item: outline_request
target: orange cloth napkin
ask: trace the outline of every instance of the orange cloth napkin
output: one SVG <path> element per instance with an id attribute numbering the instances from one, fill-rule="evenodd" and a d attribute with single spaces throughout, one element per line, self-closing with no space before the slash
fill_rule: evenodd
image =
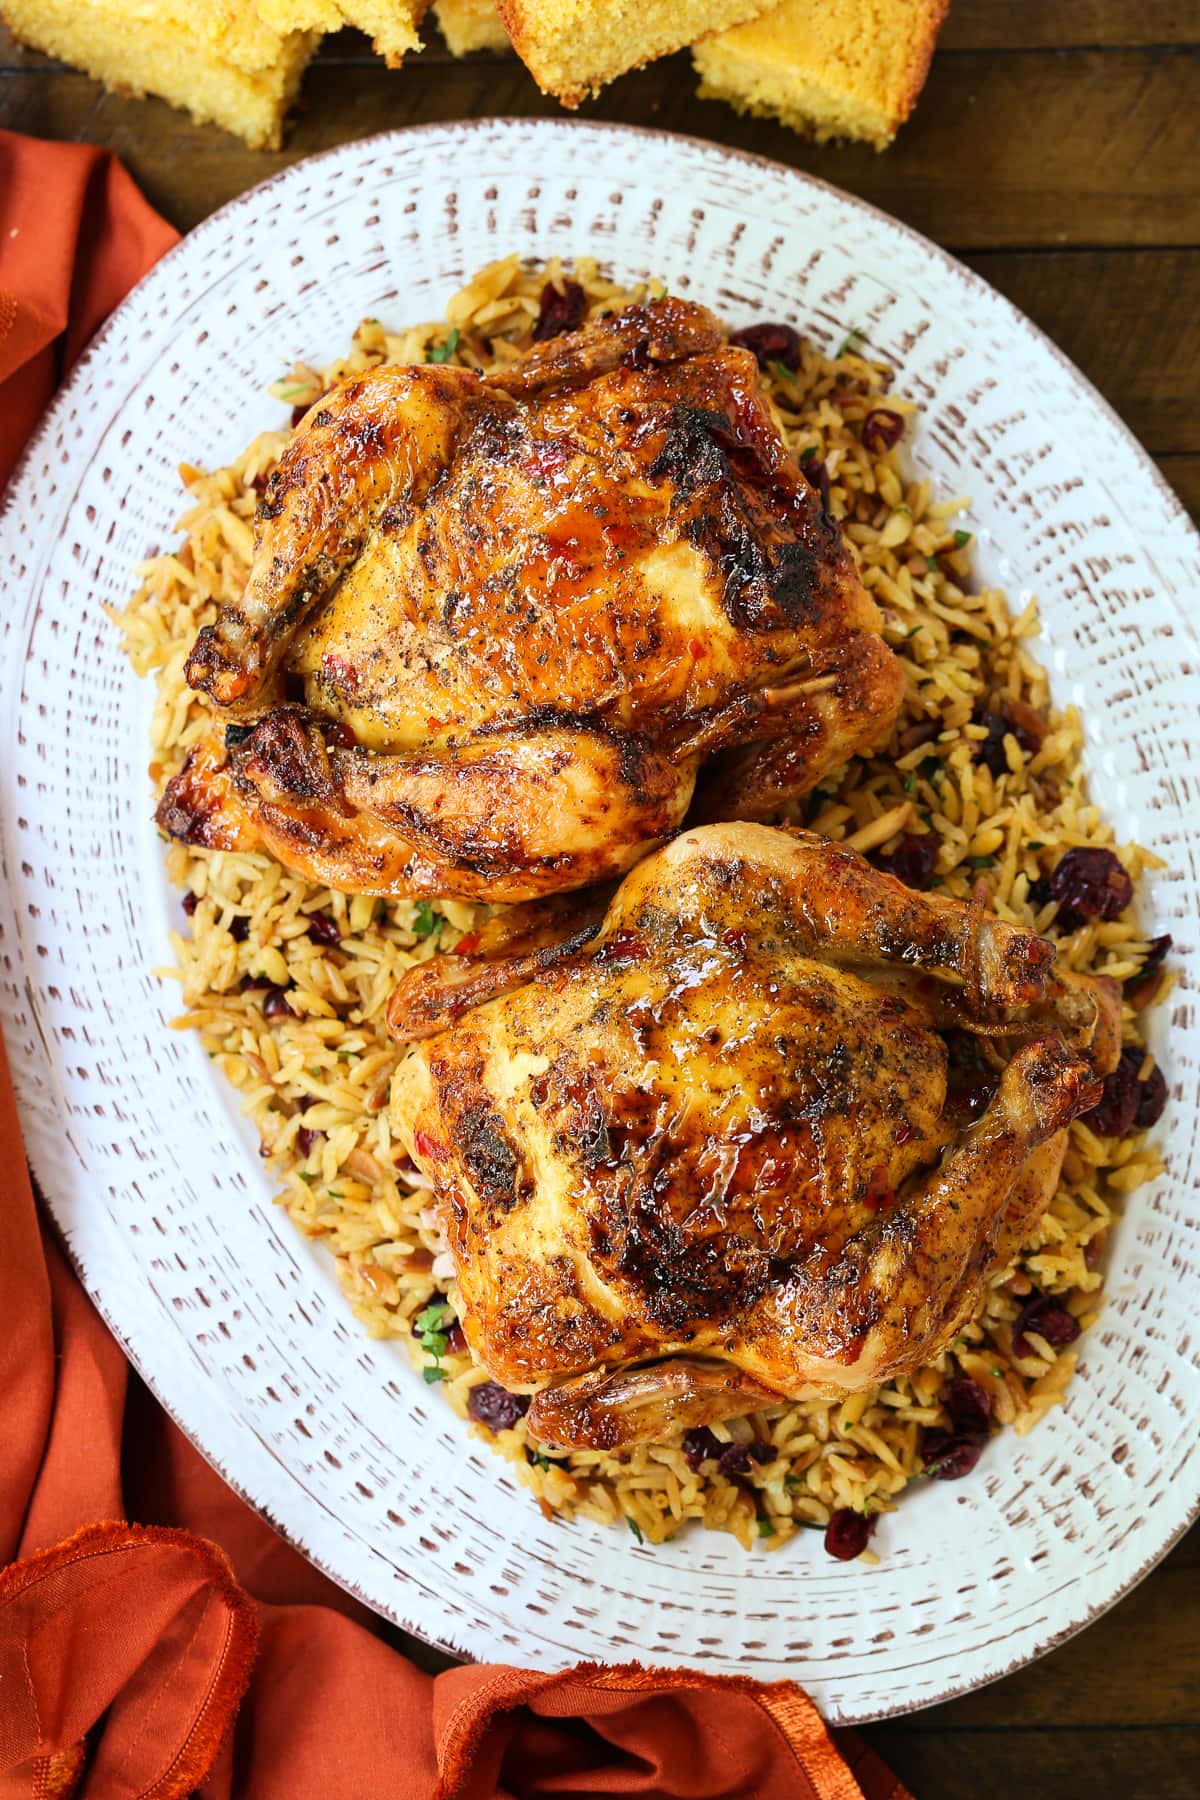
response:
<path id="1" fill-rule="evenodd" d="M 8 1070 L 0 1044 L 0 1563 L 0 1739 L 0 1800 L 233 1800 L 384 1800 L 490 1800 L 494 1797 L 634 1795 L 685 1800 L 906 1800 L 905 1791 L 856 1737 L 840 1733 L 837 1748 L 802 1690 L 643 1668 L 581 1666 L 550 1677 L 506 1667 L 460 1667 L 431 1678 L 388 1646 L 373 1615 L 317 1572 L 233 1494 L 154 1403 L 103 1326 L 35 1208 Z M 0 132 L 0 481 L 55 384 L 121 295 L 176 239 L 111 157 L 91 148 L 41 143 Z"/>

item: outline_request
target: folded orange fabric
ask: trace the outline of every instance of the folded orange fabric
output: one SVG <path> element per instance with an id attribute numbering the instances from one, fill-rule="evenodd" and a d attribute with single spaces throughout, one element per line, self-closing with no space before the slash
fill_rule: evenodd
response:
<path id="1" fill-rule="evenodd" d="M 5 482 L 32 428 L 56 386 L 105 317 L 142 274 L 177 241 L 178 235 L 149 205 L 114 157 L 94 147 L 48 143 L 0 130 L 0 487 Z"/>
<path id="2" fill-rule="evenodd" d="M 369 1800 L 399 1792 L 409 1800 L 621 1794 L 700 1800 L 905 1800 L 905 1790 L 851 1733 L 832 1741 L 810 1700 L 792 1683 L 764 1686 L 670 1671 L 584 1666 L 550 1676 L 503 1667 L 458 1667 L 431 1678 L 385 1643 L 379 1620 L 312 1568 L 231 1492 L 152 1401 L 99 1319 L 34 1205 L 8 1071 L 0 1044 L 0 1320 L 0 1390 L 4 1408 L 0 1468 L 0 1687 L 0 1800 L 234 1800 Z M 112 159 L 90 148 L 42 144 L 0 132 L 0 477 L 15 461 L 39 408 L 108 310 L 175 238 Z"/>

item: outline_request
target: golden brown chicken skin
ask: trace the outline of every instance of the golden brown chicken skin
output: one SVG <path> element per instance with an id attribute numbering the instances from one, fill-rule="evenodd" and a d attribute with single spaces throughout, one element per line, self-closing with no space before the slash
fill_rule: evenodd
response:
<path id="1" fill-rule="evenodd" d="M 167 789 L 158 818 L 170 835 L 217 848 L 262 847 L 310 877 L 348 891 L 520 901 L 620 874 L 682 823 L 705 766 L 714 770 L 708 814 L 758 817 L 817 784 L 824 772 L 887 733 L 902 699 L 903 678 L 835 523 L 786 451 L 760 389 L 754 357 L 724 343 L 720 326 L 702 307 L 667 298 L 539 346 L 500 377 L 440 366 L 385 366 L 345 383 L 313 408 L 271 478 L 257 512 L 255 558 L 244 595 L 199 634 L 188 664 L 189 681 L 212 699 L 221 722 Z"/>
<path id="2" fill-rule="evenodd" d="M 912 1369 L 938 1352 L 977 1303 L 982 1283 L 1008 1260 L 1052 1198 L 1070 1120 L 1093 1104 L 1119 1049 L 1119 1004 L 1111 985 L 1055 970 L 1053 946 L 974 905 L 910 891 L 853 852 L 805 834 L 746 823 L 692 828 L 626 876 L 599 923 L 565 918 L 572 935 L 558 947 L 532 939 L 491 963 L 444 957 L 411 972 L 393 996 L 388 1023 L 412 1048 L 393 1081 L 392 1121 L 407 1151 L 430 1179 L 457 1269 L 463 1327 L 475 1356 L 506 1388 L 538 1390 L 528 1417 L 534 1434 L 559 1445 L 609 1447 L 736 1415 L 783 1396 L 862 1389 Z M 985 1039 L 1002 1048 L 989 1097 L 963 1093 L 956 1069 L 963 1044 Z"/>

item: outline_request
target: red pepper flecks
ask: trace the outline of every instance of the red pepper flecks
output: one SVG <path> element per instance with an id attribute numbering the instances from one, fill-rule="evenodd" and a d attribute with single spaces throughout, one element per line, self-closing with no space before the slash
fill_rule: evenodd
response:
<path id="1" fill-rule="evenodd" d="M 418 1158 L 439 1161 L 445 1160 L 448 1154 L 447 1147 L 422 1129 L 418 1129 L 414 1134 L 414 1149 Z"/>
<path id="2" fill-rule="evenodd" d="M 594 954 L 594 960 L 602 965 L 611 962 L 640 962 L 648 955 L 648 948 L 644 940 L 633 931 L 621 929 L 615 932 L 598 946 Z"/>
<path id="3" fill-rule="evenodd" d="M 871 1172 L 863 1198 L 863 1204 L 872 1212 L 886 1211 L 895 1201 L 895 1192 L 891 1185 L 886 1165 L 879 1164 Z"/>

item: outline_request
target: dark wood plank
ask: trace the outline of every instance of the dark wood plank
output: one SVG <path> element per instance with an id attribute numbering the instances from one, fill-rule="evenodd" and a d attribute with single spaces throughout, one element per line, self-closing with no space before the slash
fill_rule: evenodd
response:
<path id="1" fill-rule="evenodd" d="M 939 37 L 939 52 L 1073 48 L 1129 48 L 1200 43 L 1200 10 L 1188 0 L 1056 0 L 1052 6 L 1044 0 L 955 0 Z M 362 60 L 372 55 L 368 41 L 356 32 L 331 35 L 322 46 L 321 56 L 337 60 Z M 439 59 L 449 59 L 433 22 L 424 29 L 430 53 Z M 21 66 L 21 51 L 12 49 L 0 40 L 0 65 Z"/>
<path id="2" fill-rule="evenodd" d="M 1105 1800 L 1197 1800 L 1200 1759 L 1200 1730 L 1077 1730 L 1043 1731 L 1013 1727 L 962 1733 L 933 1730 L 902 1734 L 889 1727 L 869 1727 L 864 1736 L 919 1800 Z"/>
<path id="3" fill-rule="evenodd" d="M 1159 456 L 1156 460 L 1161 473 L 1177 495 L 1196 523 L 1200 527 L 1200 455 Z"/>
<path id="4" fill-rule="evenodd" d="M 1200 251 L 1129 252 L 1116 251 L 1049 253 L 972 253 L 964 260 L 1038 324 L 1102 392 L 1133 431 L 1153 453 L 1200 451 L 1200 409 L 1196 401 L 1200 376 Z"/>
<path id="5" fill-rule="evenodd" d="M 939 39 L 939 49 L 969 50 L 1068 47 L 1122 47 L 1200 43 L 1200 11 L 1191 0 L 1051 0 L 954 0 Z"/>
<path id="6" fill-rule="evenodd" d="M 743 119 L 721 104 L 697 102 L 688 58 L 671 58 L 620 80 L 580 114 L 701 134 L 806 168 L 869 199 L 943 243 L 962 248 L 1152 245 L 1184 246 L 1200 244 L 1200 159 L 1194 155 L 1200 51 L 1031 52 L 999 56 L 967 52 L 938 58 L 918 112 L 889 152 L 880 156 L 864 146 L 815 148 L 773 122 Z M 315 64 L 306 79 L 303 107 L 282 155 L 251 154 L 217 129 L 195 127 L 160 104 L 104 95 L 75 73 L 23 71 L 0 79 L 0 123 L 53 136 L 87 136 L 118 151 L 172 220 L 185 229 L 258 178 L 313 151 L 379 130 L 431 121 L 508 113 L 552 117 L 558 111 L 513 58 L 450 64 L 411 63 L 398 73 L 370 64 Z"/>
<path id="7" fill-rule="evenodd" d="M 935 1709 L 938 1729 L 960 1730 L 1009 1725 L 1114 1727 L 1137 1724 L 1200 1728 L 1200 1670 L 1195 1651 L 1200 1610 L 1200 1568 L 1171 1565 L 1164 1568 L 1076 1638 L 1045 1657 L 999 1682 Z M 928 1730 L 932 1713 L 893 1722 L 897 1730 Z"/>

